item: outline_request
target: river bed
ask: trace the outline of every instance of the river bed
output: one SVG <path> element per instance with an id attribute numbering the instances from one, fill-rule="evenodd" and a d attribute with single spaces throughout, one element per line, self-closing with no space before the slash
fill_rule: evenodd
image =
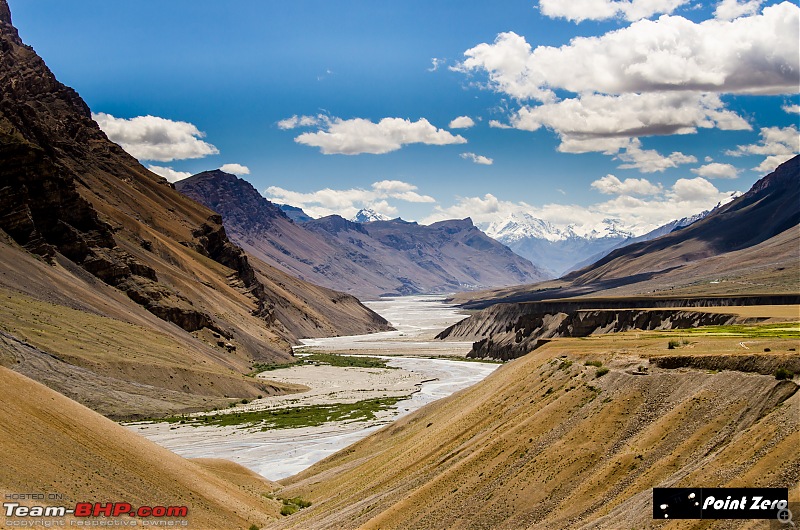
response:
<path id="1" fill-rule="evenodd" d="M 351 402 L 376 397 L 411 395 L 369 421 L 329 423 L 321 426 L 263 431 L 238 427 L 197 426 L 163 423 L 129 424 L 129 428 L 184 457 L 193 458 L 222 458 L 234 461 L 273 481 L 288 477 L 359 440 L 389 423 L 421 407 L 480 381 L 497 368 L 496 364 L 463 361 L 440 357 L 463 357 L 471 345 L 467 343 L 432 341 L 433 336 L 447 326 L 465 317 L 443 302 L 441 298 L 417 296 L 366 302 L 368 306 L 389 320 L 397 330 L 370 335 L 303 340 L 302 350 L 358 354 L 378 354 L 397 370 L 303 366 L 261 374 L 268 379 L 301 382 L 312 388 L 309 392 L 256 400 L 239 408 L 250 409 Z M 441 358 L 425 358 L 433 355 Z"/>

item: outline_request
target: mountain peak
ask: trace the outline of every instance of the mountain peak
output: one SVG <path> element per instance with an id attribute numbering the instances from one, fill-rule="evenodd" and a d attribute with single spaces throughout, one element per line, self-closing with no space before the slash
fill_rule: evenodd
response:
<path id="1" fill-rule="evenodd" d="M 363 208 L 350 220 L 357 223 L 367 223 L 377 221 L 386 221 L 390 220 L 390 217 L 384 215 L 370 208 Z"/>
<path id="2" fill-rule="evenodd" d="M 5 24 L 12 25 L 11 13 L 7 0 L 0 0 L 0 22 Z"/>

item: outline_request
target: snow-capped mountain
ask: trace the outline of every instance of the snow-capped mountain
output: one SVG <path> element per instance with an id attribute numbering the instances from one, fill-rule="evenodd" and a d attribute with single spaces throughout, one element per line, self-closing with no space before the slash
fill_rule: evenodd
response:
<path id="1" fill-rule="evenodd" d="M 608 218 L 596 225 L 569 225 L 564 228 L 558 228 L 547 221 L 533 216 L 527 213 L 513 213 L 504 220 L 482 225 L 482 229 L 490 236 L 508 245 L 530 238 L 541 239 L 553 242 L 563 241 L 571 238 L 590 239 L 617 238 L 625 239 L 633 237 L 633 233 L 623 227 L 621 221 L 617 219 Z"/>
<path id="2" fill-rule="evenodd" d="M 570 224 L 563 228 L 525 212 L 514 212 L 501 221 L 477 225 L 489 236 L 510 247 L 513 251 L 549 271 L 555 276 L 589 265 L 600 259 L 613 250 L 634 243 L 651 240 L 679 229 L 689 226 L 737 198 L 741 193 L 735 192 L 711 209 L 667 223 L 653 229 L 651 225 L 631 225 L 615 218 L 606 218 L 596 224 Z"/>
<path id="3" fill-rule="evenodd" d="M 385 221 L 390 220 L 390 217 L 384 215 L 379 213 L 372 209 L 368 208 L 363 208 L 350 220 L 357 223 L 366 223 L 376 221 Z"/>

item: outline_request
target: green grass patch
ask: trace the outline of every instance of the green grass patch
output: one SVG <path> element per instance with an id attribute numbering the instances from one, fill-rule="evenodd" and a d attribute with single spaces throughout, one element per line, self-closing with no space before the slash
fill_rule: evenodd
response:
<path id="1" fill-rule="evenodd" d="M 377 413 L 388 409 L 404 398 L 378 398 L 349 403 L 322 405 L 314 405 L 299 407 L 286 407 L 268 410 L 249 411 L 188 417 L 174 417 L 151 420 L 157 422 L 181 423 L 193 426 L 237 426 L 243 428 L 258 428 L 265 430 L 321 426 L 326 423 L 341 421 L 350 422 L 374 420 Z"/>
<path id="2" fill-rule="evenodd" d="M 610 371 L 609 368 L 605 367 L 601 367 L 597 369 L 595 376 L 597 378 L 601 377 L 605 375 Z"/>
<path id="3" fill-rule="evenodd" d="M 591 360 L 585 362 L 585 366 L 591 366 L 598 367 L 598 368 L 602 366 L 602 362 L 598 360 Z"/>
<path id="4" fill-rule="evenodd" d="M 781 380 L 790 380 L 795 376 L 792 372 L 782 367 L 776 370 L 774 375 L 776 379 Z"/>
<path id="5" fill-rule="evenodd" d="M 317 353 L 311 353 L 302 358 L 308 364 L 324 364 L 339 367 L 381 368 L 386 369 L 397 369 L 393 367 L 387 365 L 388 360 L 374 357 L 364 356 L 352 356 L 335 354 Z"/>
<path id="6" fill-rule="evenodd" d="M 312 503 L 310 501 L 306 501 L 299 497 L 294 497 L 296 498 L 286 499 L 287 498 L 282 499 L 283 505 L 281 508 L 281 515 L 286 516 L 291 515 L 297 512 L 298 510 L 310 507 Z"/>
<path id="7" fill-rule="evenodd" d="M 713 336 L 751 338 L 789 338 L 800 339 L 800 323 L 780 323 L 760 325 L 740 325 L 706 326 L 702 327 L 677 330 L 682 334 L 687 334 L 695 336 Z"/>
<path id="8" fill-rule="evenodd" d="M 282 364 L 274 363 L 253 363 L 251 366 L 251 372 L 246 375 L 253 377 L 262 372 L 271 371 L 288 368 L 304 364 L 304 360 L 299 360 L 292 363 L 286 363 Z"/>

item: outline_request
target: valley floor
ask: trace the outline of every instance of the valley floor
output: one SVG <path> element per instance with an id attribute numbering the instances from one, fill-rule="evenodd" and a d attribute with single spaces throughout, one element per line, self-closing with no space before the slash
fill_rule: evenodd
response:
<path id="1" fill-rule="evenodd" d="M 184 457 L 197 458 L 224 458 L 238 463 L 272 480 L 285 478 L 369 435 L 389 423 L 431 402 L 468 387 L 483 379 L 497 368 L 496 364 L 462 361 L 472 343 L 432 341 L 433 335 L 464 317 L 458 311 L 442 303 L 440 297 L 402 297 L 366 303 L 374 310 L 389 320 L 397 330 L 369 335 L 306 340 L 300 350 L 307 353 L 320 352 L 354 355 L 379 354 L 392 369 L 314 365 L 303 365 L 263 372 L 258 377 L 284 384 L 307 386 L 309 391 L 288 395 L 263 397 L 227 410 L 192 415 L 193 418 L 291 408 L 300 414 L 317 412 L 316 407 L 330 407 L 333 412 L 341 404 L 364 403 L 371 408 L 379 401 L 386 406 L 379 408 L 371 419 L 334 421 L 294 428 L 266 429 L 243 422 L 237 425 L 215 426 L 160 422 L 138 422 L 127 425 L 130 429 Z"/>

